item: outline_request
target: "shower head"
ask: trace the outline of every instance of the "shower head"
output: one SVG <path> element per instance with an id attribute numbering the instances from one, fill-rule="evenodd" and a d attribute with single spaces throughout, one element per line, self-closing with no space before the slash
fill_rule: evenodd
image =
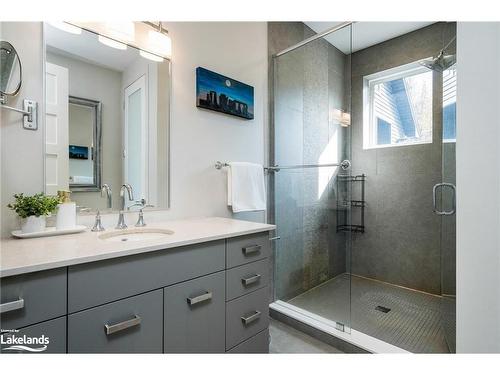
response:
<path id="1" fill-rule="evenodd" d="M 444 54 L 444 50 L 441 50 L 439 54 L 436 58 L 427 59 L 420 62 L 420 64 L 430 69 L 438 72 L 442 72 L 452 66 L 456 63 L 456 54 L 446 55 Z"/>
<path id="2" fill-rule="evenodd" d="M 420 61 L 420 64 L 430 69 L 438 72 L 442 72 L 452 66 L 456 63 L 456 54 L 445 55 L 446 50 L 457 37 L 453 37 L 439 53 L 437 57 Z"/>

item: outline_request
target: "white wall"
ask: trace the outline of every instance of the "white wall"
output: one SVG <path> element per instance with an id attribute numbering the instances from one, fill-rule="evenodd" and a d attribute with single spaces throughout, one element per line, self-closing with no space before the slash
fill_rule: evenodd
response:
<path id="1" fill-rule="evenodd" d="M 224 216 L 231 216 L 226 204 L 225 172 L 214 168 L 215 161 L 243 161 L 264 163 L 264 138 L 267 131 L 267 24 L 263 22 L 239 23 L 222 23 L 218 22 L 198 23 L 167 23 L 167 27 L 172 38 L 173 46 L 172 66 L 171 131 L 170 141 L 171 151 L 170 173 L 171 179 L 171 208 L 169 213 L 170 217 L 207 216 L 211 215 Z M 196 108 L 195 97 L 195 70 L 198 65 L 254 86 L 255 100 L 254 120 L 246 120 Z M 252 219 L 264 219 L 264 214 L 260 213 L 255 215 L 247 215 Z"/>
<path id="2" fill-rule="evenodd" d="M 42 83 L 43 67 L 41 63 L 43 54 L 42 41 L 42 24 L 35 22 L 1 22 L 0 39 L 10 42 L 15 48 L 20 57 L 22 65 L 23 82 L 21 90 L 16 97 L 8 99 L 8 105 L 17 108 L 22 108 L 24 98 L 38 101 L 39 116 L 38 114 L 39 127 L 38 131 L 24 130 L 22 126 L 23 117 L 19 114 L 1 109 L 0 120 L 1 158 L 1 228 L 2 236 L 6 235 L 18 225 L 17 215 L 4 206 L 13 200 L 12 195 L 17 192 L 24 192 L 28 194 L 43 192 L 44 188 L 43 126 L 40 122 L 42 117 L 40 112 L 43 104 L 43 90 Z"/>
<path id="3" fill-rule="evenodd" d="M 211 22 L 207 23 L 167 23 L 173 44 L 170 149 L 170 210 L 166 211 L 166 218 L 182 218 L 196 216 L 232 216 L 226 204 L 225 172 L 214 168 L 215 161 L 244 161 L 264 163 L 264 141 L 267 134 L 267 28 L 266 22 L 234 23 Z M 2 139 L 2 217 L 7 219 L 2 224 L 2 235 L 6 235 L 17 225 L 14 215 L 8 214 L 4 207 L 12 193 L 20 191 L 35 192 L 43 190 L 43 131 L 32 132 L 21 130 L 21 117 L 9 114 L 4 124 L 3 110 L 1 131 Z M 246 120 L 196 108 L 195 98 L 195 70 L 198 65 L 254 86 L 255 100 L 254 120 Z M 21 24 L 3 23 L 2 39 L 11 41 L 20 51 L 25 75 L 25 82 L 19 98 L 31 98 L 42 102 L 42 39 L 40 23 Z M 264 212 L 236 217 L 265 220 Z"/>
<path id="4" fill-rule="evenodd" d="M 457 29 L 458 51 L 457 106 L 457 289 L 457 353 L 480 352 L 500 352 L 500 23 L 472 23 L 460 22 Z"/>

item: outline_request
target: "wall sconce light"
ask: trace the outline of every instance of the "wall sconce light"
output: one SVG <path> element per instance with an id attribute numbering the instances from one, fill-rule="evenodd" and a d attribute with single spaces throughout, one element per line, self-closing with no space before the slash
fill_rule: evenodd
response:
<path id="1" fill-rule="evenodd" d="M 351 117 L 350 113 L 342 111 L 341 113 L 340 124 L 341 126 L 346 127 L 350 126 L 351 122 Z"/>
<path id="2" fill-rule="evenodd" d="M 342 127 L 346 127 L 350 126 L 351 121 L 351 117 L 350 113 L 344 111 L 339 109 L 333 109 L 330 114 L 331 118 L 331 121 L 334 121 L 340 124 Z"/>

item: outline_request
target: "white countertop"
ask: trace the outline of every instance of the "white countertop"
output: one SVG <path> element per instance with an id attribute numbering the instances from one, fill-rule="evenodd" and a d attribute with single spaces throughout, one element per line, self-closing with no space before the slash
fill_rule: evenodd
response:
<path id="1" fill-rule="evenodd" d="M 99 239 L 98 236 L 112 231 L 100 232 L 92 232 L 88 229 L 84 232 L 76 234 L 28 239 L 5 239 L 0 242 L 0 277 L 9 276 L 84 263 L 159 250 L 249 234 L 273 230 L 276 229 L 274 225 L 244 221 L 226 218 L 213 217 L 209 218 L 191 219 L 159 222 L 149 224 L 147 228 L 168 229 L 174 231 L 172 235 L 159 239 L 136 242 L 116 242 Z"/>

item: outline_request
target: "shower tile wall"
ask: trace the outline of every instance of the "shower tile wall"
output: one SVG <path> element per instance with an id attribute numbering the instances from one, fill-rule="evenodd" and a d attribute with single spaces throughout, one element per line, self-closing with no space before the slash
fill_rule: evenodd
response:
<path id="1" fill-rule="evenodd" d="M 365 173 L 367 177 L 366 186 L 366 199 L 367 203 L 365 221 L 366 233 L 354 235 L 352 245 L 352 273 L 440 295 L 441 287 L 441 255 L 440 248 L 441 234 L 440 217 L 432 213 L 432 187 L 441 180 L 442 144 L 442 82 L 440 74 L 434 73 L 433 108 L 433 144 L 427 144 L 363 150 L 363 76 L 436 55 L 443 46 L 443 39 L 449 40 L 455 33 L 455 23 L 438 23 L 356 52 L 352 56 L 352 150 L 353 174 Z"/>
<path id="2" fill-rule="evenodd" d="M 330 108 L 345 109 L 345 80 L 346 56 L 324 40 L 319 40 L 280 57 L 274 68 L 274 74 L 277 78 L 275 86 L 269 91 L 276 90 L 274 96 L 275 136 L 274 146 L 275 164 L 285 165 L 318 164 L 329 143 L 333 141 L 339 159 L 343 150 L 340 125 L 330 120 Z M 276 259 L 279 275 L 275 279 L 276 298 L 285 300 L 313 287 L 339 273 L 346 272 L 345 250 L 335 233 L 336 226 L 334 210 L 336 201 L 334 196 L 335 178 L 328 180 L 323 191 L 318 169 L 281 170 L 272 177 L 275 194 L 274 215 L 281 239 L 277 247 Z M 268 24 L 269 56 L 314 34 L 312 30 L 300 22 L 273 22 Z M 270 81 L 275 82 L 271 74 Z"/>

